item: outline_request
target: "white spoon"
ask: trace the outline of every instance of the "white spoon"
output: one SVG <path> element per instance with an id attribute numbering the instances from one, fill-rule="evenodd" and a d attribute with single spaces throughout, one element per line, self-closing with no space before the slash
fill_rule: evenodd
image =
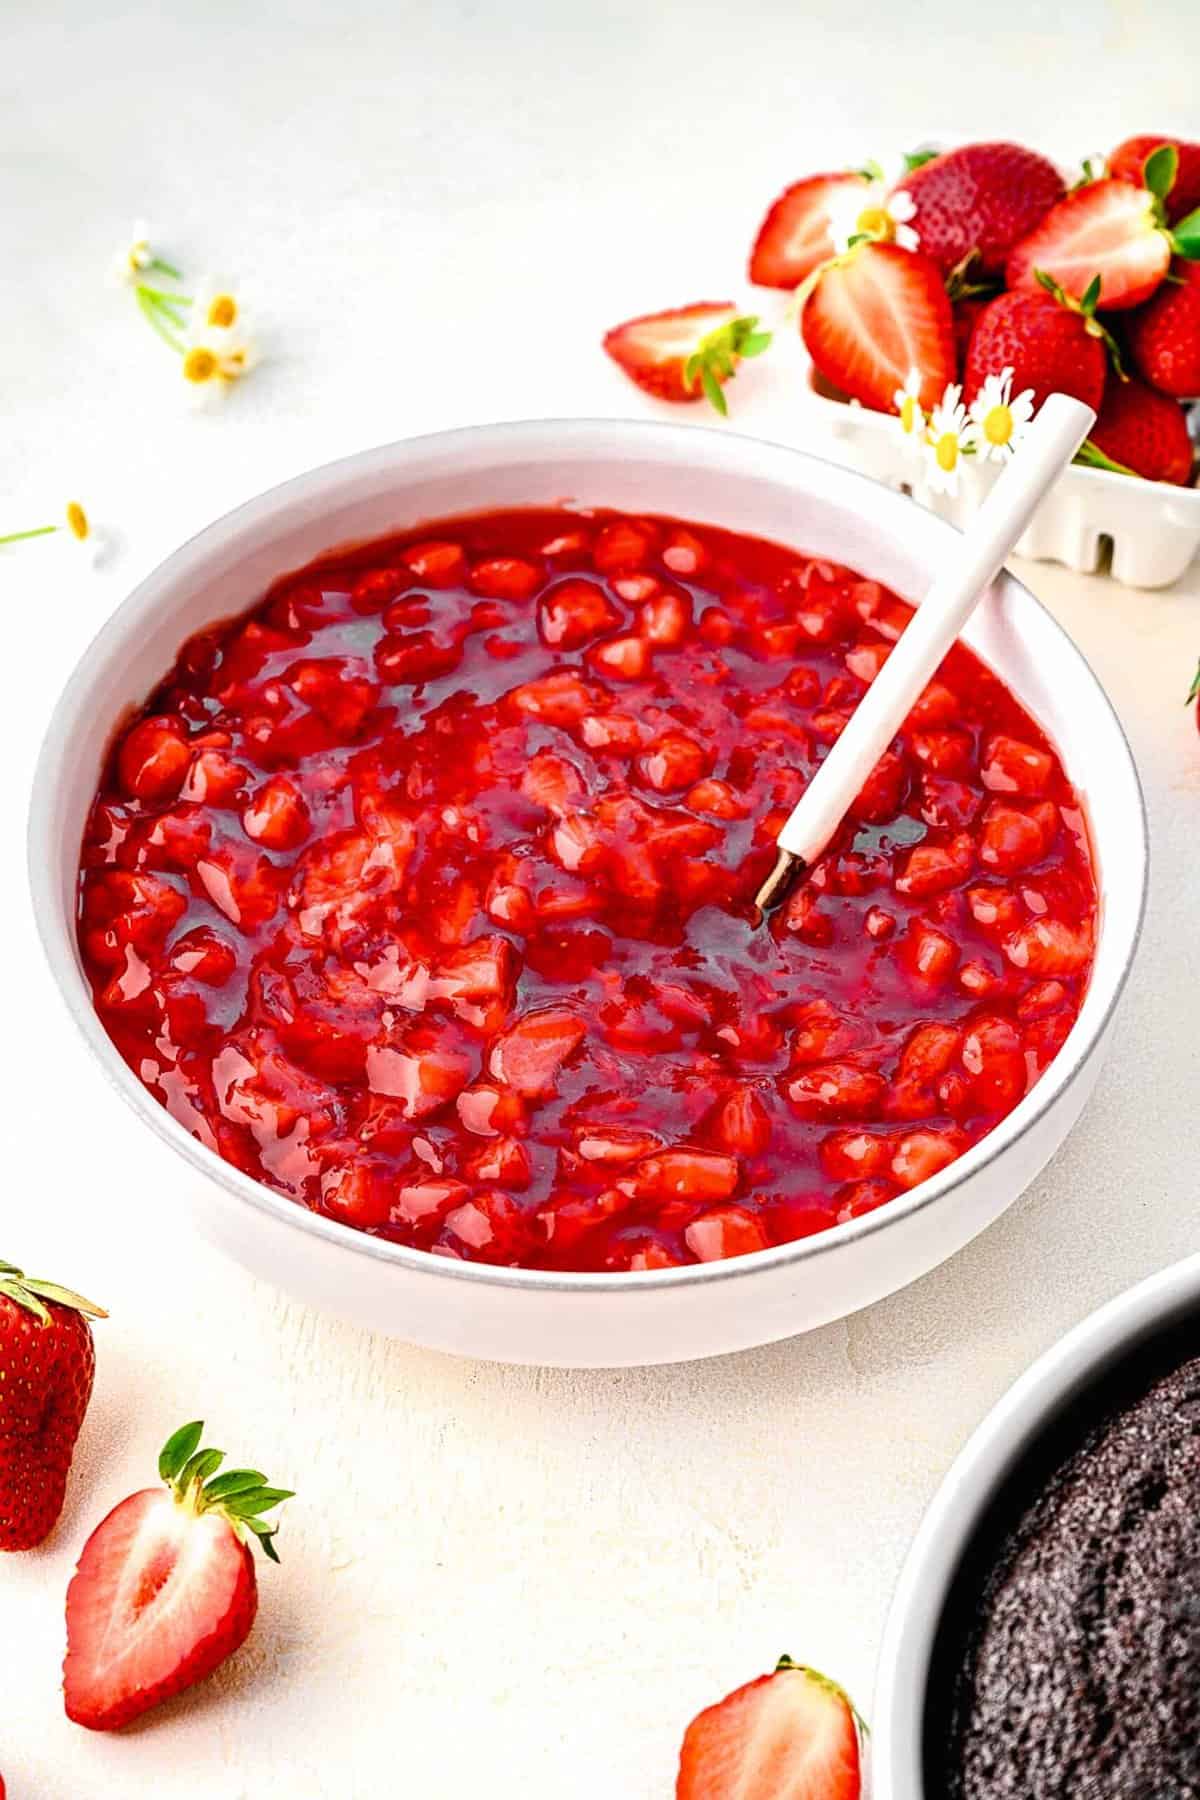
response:
<path id="1" fill-rule="evenodd" d="M 1020 447 L 1002 471 L 964 535 L 951 552 L 857 709 L 821 764 L 779 834 L 777 862 L 755 897 L 761 913 L 773 907 L 824 851 L 868 777 L 1023 532 L 1042 497 L 1073 458 L 1096 420 L 1092 408 L 1057 392 L 1045 399 Z"/>

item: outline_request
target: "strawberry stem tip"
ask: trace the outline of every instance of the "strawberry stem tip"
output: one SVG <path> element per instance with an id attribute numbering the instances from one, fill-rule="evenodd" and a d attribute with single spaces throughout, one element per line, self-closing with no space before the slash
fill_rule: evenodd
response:
<path id="1" fill-rule="evenodd" d="M 80 1313 L 87 1320 L 108 1318 L 104 1309 L 77 1293 L 56 1283 L 26 1276 L 23 1271 L 11 1263 L 0 1260 L 0 1294 L 35 1317 L 43 1327 L 53 1323 L 46 1301 Z"/>
<path id="2" fill-rule="evenodd" d="M 1107 351 L 1113 370 L 1122 382 L 1129 379 L 1119 344 L 1112 334 L 1095 315 L 1101 294 L 1102 282 L 1100 275 L 1095 275 L 1079 300 L 1074 299 L 1051 274 L 1037 267 L 1033 272 L 1036 282 L 1061 305 L 1079 314 L 1085 319 L 1088 332 L 1102 341 Z"/>
<path id="3" fill-rule="evenodd" d="M 1187 695 L 1187 704 L 1200 698 L 1200 663 L 1198 663 L 1197 669 Z"/>
<path id="4" fill-rule="evenodd" d="M 758 330 L 758 316 L 741 316 L 707 334 L 685 364 L 684 377 L 686 383 L 693 388 L 698 378 L 705 397 L 723 417 L 729 412 L 721 382 L 733 376 L 739 359 L 759 356 L 770 346 L 772 333 Z"/>
<path id="5" fill-rule="evenodd" d="M 165 1443 L 157 1461 L 160 1476 L 173 1493 L 178 1504 L 197 1514 L 212 1510 L 221 1514 L 244 1543 L 251 1533 L 268 1559 L 280 1562 L 272 1541 L 278 1529 L 259 1516 L 293 1497 L 293 1491 L 270 1487 L 261 1471 L 240 1468 L 216 1474 L 225 1457 L 224 1450 L 200 1448 L 204 1427 L 202 1421 L 192 1421 L 178 1429 Z"/>
<path id="6" fill-rule="evenodd" d="M 869 1725 L 846 1691 L 840 1684 L 813 1667 L 797 1662 L 785 1653 L 778 1659 L 774 1672 L 794 1671 L 804 1675 L 807 1679 L 830 1692 L 846 1703 L 861 1737 L 864 1741 L 870 1734 Z"/>

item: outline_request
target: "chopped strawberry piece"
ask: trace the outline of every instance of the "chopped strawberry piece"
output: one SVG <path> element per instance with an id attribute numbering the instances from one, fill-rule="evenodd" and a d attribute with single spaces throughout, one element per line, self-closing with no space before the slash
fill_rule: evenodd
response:
<path id="1" fill-rule="evenodd" d="M 168 715 L 142 719 L 122 742 L 117 763 L 118 775 L 123 791 L 130 797 L 147 803 L 173 799 L 180 792 L 192 755 L 183 723 L 179 718 Z"/>
<path id="2" fill-rule="evenodd" d="M 243 828 L 249 837 L 270 849 L 283 850 L 296 848 L 310 832 L 310 818 L 307 806 L 294 784 L 284 776 L 276 776 L 259 788 L 251 798 L 242 814 Z"/>
<path id="3" fill-rule="evenodd" d="M 563 758 L 546 751 L 540 751 L 533 757 L 521 777 L 520 784 L 521 790 L 532 803 L 552 813 L 564 813 L 584 798 L 584 782 L 578 770 Z"/>
<path id="4" fill-rule="evenodd" d="M 769 1241 L 758 1218 L 738 1205 L 714 1208 L 685 1227 L 684 1238 L 687 1247 L 698 1260 L 703 1262 L 750 1254 L 769 1247 Z"/>
<path id="5" fill-rule="evenodd" d="M 596 711 L 600 696 L 582 680 L 574 670 L 565 669 L 525 684 L 511 691 L 507 697 L 508 704 L 518 713 L 534 717 L 552 725 L 567 726 L 579 723 L 587 715 Z"/>
<path id="6" fill-rule="evenodd" d="M 866 242 L 821 273 L 800 314 L 801 335 L 818 371 L 844 394 L 877 411 L 895 411 L 894 395 L 915 368 L 920 378 L 921 404 L 932 409 L 955 376 L 955 346 L 951 311 L 940 271 L 929 258 L 891 244 Z"/>
<path id="7" fill-rule="evenodd" d="M 521 1191 L 529 1186 L 532 1178 L 532 1168 L 528 1152 L 520 1140 L 513 1137 L 500 1137 L 489 1142 L 469 1156 L 464 1163 L 464 1172 L 472 1182 L 484 1184 L 498 1184 L 508 1191 Z"/>
<path id="8" fill-rule="evenodd" d="M 460 585 L 466 576 L 467 558 L 461 545 L 447 540 L 430 540 L 406 547 L 401 553 L 401 559 L 422 584 L 435 588 L 447 588 Z"/>
<path id="9" fill-rule="evenodd" d="M 706 773 L 710 763 L 710 755 L 696 740 L 685 733 L 667 731 L 638 757 L 637 767 L 642 779 L 658 792 L 673 792 L 698 782 Z"/>
<path id="10" fill-rule="evenodd" d="M 431 1045 L 407 1051 L 384 1045 L 371 1045 L 366 1051 L 366 1078 L 373 1093 L 398 1098 L 407 1117 L 414 1119 L 427 1117 L 455 1099 L 470 1079 L 471 1061 L 464 1053 Z"/>
<path id="11" fill-rule="evenodd" d="M 752 1088 L 743 1087 L 734 1090 L 719 1106 L 711 1126 L 714 1139 L 733 1155 L 750 1157 L 763 1153 L 771 1140 L 771 1121 L 763 1101 Z"/>
<path id="12" fill-rule="evenodd" d="M 503 1090 L 493 1084 L 480 1083 L 463 1090 L 458 1096 L 455 1103 L 458 1116 L 465 1130 L 482 1137 L 498 1137 L 511 1131 L 521 1123 L 524 1115 L 523 1103 L 519 1095 L 511 1089 Z"/>
<path id="13" fill-rule="evenodd" d="M 962 1056 L 963 1066 L 971 1077 L 975 1097 L 980 1110 L 987 1112 L 1008 1113 L 1026 1092 L 1027 1072 L 1018 1031 L 1011 1021 L 999 1015 L 983 1015 L 973 1020 L 963 1040 Z"/>
<path id="14" fill-rule="evenodd" d="M 1039 798 L 1044 795 L 1054 772 L 1054 760 L 1046 751 L 1005 734 L 996 734 L 989 741 L 982 760 L 980 772 L 984 785 L 993 792 L 1017 794 L 1029 798 Z"/>
<path id="15" fill-rule="evenodd" d="M 544 594 L 539 607 L 539 630 L 543 641 L 548 645 L 569 650 L 581 647 L 619 623 L 619 614 L 600 585 L 584 578 L 570 578 L 552 587 Z"/>
<path id="16" fill-rule="evenodd" d="M 1013 873 L 1040 860 L 1052 842 L 1058 826 L 1058 811 L 1053 802 L 1047 801 L 1027 810 L 1000 803 L 991 804 L 985 813 L 979 835 L 979 857 L 985 866 L 1002 874 Z"/>
<path id="17" fill-rule="evenodd" d="M 431 630 L 418 630 L 401 635 L 397 634 L 382 638 L 375 650 L 375 666 L 384 680 L 390 683 L 419 685 L 442 677 L 454 671 L 462 660 L 462 647 L 456 643 L 439 641 Z"/>
<path id="18" fill-rule="evenodd" d="M 928 1179 L 958 1158 L 966 1147 L 966 1140 L 962 1133 L 921 1129 L 904 1134 L 899 1140 L 892 1155 L 891 1172 L 896 1182 L 904 1189 L 909 1189 Z"/>
<path id="19" fill-rule="evenodd" d="M 957 886 L 969 876 L 974 866 L 975 854 L 974 840 L 968 833 L 960 833 L 943 844 L 922 843 L 914 847 L 908 854 L 894 884 L 897 892 L 916 898 L 928 896 Z"/>
<path id="20" fill-rule="evenodd" d="M 640 1161 L 629 1176 L 617 1183 L 622 1191 L 636 1199 L 680 1199 L 702 1202 L 722 1200 L 733 1195 L 739 1183 L 739 1165 L 734 1157 L 700 1149 L 680 1148 L 656 1152 Z"/>
<path id="21" fill-rule="evenodd" d="M 537 567 L 525 559 L 501 556 L 484 559 L 476 563 L 470 571 L 469 582 L 472 591 L 489 598 L 501 600 L 520 601 L 529 599 L 540 585 L 541 575 Z"/>
<path id="22" fill-rule="evenodd" d="M 532 1246 L 533 1222 L 523 1208 L 506 1193 L 495 1189 L 479 1191 L 446 1215 L 443 1228 L 478 1260 L 500 1264 L 517 1264 Z"/>
<path id="23" fill-rule="evenodd" d="M 919 980 L 932 986 L 943 985 L 953 973 L 960 959 L 960 952 L 953 940 L 943 931 L 925 919 L 917 917 L 911 921 L 902 943 L 900 954 L 906 965 Z"/>
<path id="24" fill-rule="evenodd" d="M 537 1098 L 553 1091 L 555 1080 L 561 1067 L 580 1045 L 586 1035 L 586 1026 L 576 1015 L 561 1009 L 548 1008 L 526 1014 L 493 1043 L 489 1058 L 489 1072 L 525 1097 Z"/>
<path id="25" fill-rule="evenodd" d="M 822 1166 L 831 1178 L 838 1181 L 852 1181 L 884 1175 L 890 1167 L 892 1151 L 888 1138 L 869 1131 L 842 1129 L 830 1133 L 821 1141 L 820 1154 Z"/>
<path id="26" fill-rule="evenodd" d="M 651 649 L 644 639 L 633 635 L 603 641 L 594 645 L 588 653 L 588 661 L 608 678 L 626 681 L 638 681 L 645 677 L 650 667 Z"/>
<path id="27" fill-rule="evenodd" d="M 638 613 L 638 631 L 650 643 L 660 646 L 673 647 L 684 641 L 691 628 L 692 612 L 690 602 L 681 594 L 671 589 L 665 589 L 643 601 Z"/>
<path id="28" fill-rule="evenodd" d="M 1086 923 L 1074 926 L 1049 916 L 1031 919 L 1004 940 L 1004 954 L 1013 966 L 1038 976 L 1067 976 L 1077 974 L 1089 964 L 1093 950 L 1092 934 Z"/>
<path id="29" fill-rule="evenodd" d="M 790 1104 L 802 1117 L 835 1119 L 840 1118 L 870 1119 L 876 1116 L 886 1090 L 884 1079 L 875 1072 L 844 1061 L 833 1061 L 815 1065 L 791 1077 L 785 1084 L 785 1091 Z"/>
<path id="30" fill-rule="evenodd" d="M 577 1132 L 576 1153 L 586 1161 L 606 1165 L 623 1165 L 648 1156 L 658 1148 L 658 1140 L 651 1132 L 615 1126 L 580 1126 Z"/>

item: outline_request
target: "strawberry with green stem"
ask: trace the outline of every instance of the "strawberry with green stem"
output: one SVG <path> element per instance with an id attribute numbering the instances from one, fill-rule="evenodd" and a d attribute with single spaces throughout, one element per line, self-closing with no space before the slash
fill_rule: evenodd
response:
<path id="1" fill-rule="evenodd" d="M 760 330 L 757 316 L 741 316 L 733 302 L 707 302 L 631 319 L 607 333 L 603 348 L 636 384 L 654 397 L 675 403 L 696 401 L 704 396 L 723 417 L 728 412 L 723 385 L 733 377 L 741 360 L 761 355 L 771 343 L 771 333 Z"/>
<path id="2" fill-rule="evenodd" d="M 1045 273 L 1077 300 L 1099 280 L 1099 304 L 1106 310 L 1126 310 L 1138 306 L 1156 291 L 1167 274 L 1173 253 L 1190 260 L 1200 258 L 1200 209 L 1169 226 L 1165 202 L 1174 185 L 1180 158 L 1174 145 L 1163 145 L 1146 160 L 1143 188 L 1111 177 L 1087 182 L 1068 193 L 1010 253 L 1005 270 L 1006 285 L 1013 290 L 1030 289 Z"/>
<path id="3" fill-rule="evenodd" d="M 867 1728 L 843 1689 L 830 1679 L 784 1655 L 773 1671 L 739 1688 L 698 1715 L 689 1726 L 682 1743 L 675 1800 L 860 1800 L 862 1789 L 861 1745 Z"/>
<path id="4" fill-rule="evenodd" d="M 176 1431 L 161 1451 L 158 1468 L 165 1486 L 137 1491 L 112 1510 L 87 1540 L 66 1597 L 67 1651 L 64 1666 L 64 1703 L 70 1719 L 93 1730 L 114 1730 L 206 1677 L 238 1649 L 249 1633 L 257 1611 L 257 1583 L 250 1543 L 255 1540 L 271 1561 L 278 1562 L 273 1540 L 277 1529 L 262 1516 L 292 1496 L 291 1490 L 270 1487 L 260 1471 L 240 1468 L 218 1474 L 225 1452 L 201 1447 L 203 1424 L 195 1420 Z"/>
<path id="5" fill-rule="evenodd" d="M 93 1389 L 95 1359 L 89 1320 L 107 1317 L 103 1309 L 57 1283 L 27 1276 L 11 1263 L 0 1262 L 0 1551 L 32 1549 L 46 1538 L 61 1513 L 72 1456 Z"/>

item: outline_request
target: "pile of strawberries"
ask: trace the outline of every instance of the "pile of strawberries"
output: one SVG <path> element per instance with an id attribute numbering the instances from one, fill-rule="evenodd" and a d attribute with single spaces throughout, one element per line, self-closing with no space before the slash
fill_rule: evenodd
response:
<path id="1" fill-rule="evenodd" d="M 898 396 L 906 389 L 927 413 L 954 387 L 969 407 L 987 380 L 1011 370 L 1011 393 L 1030 392 L 1034 406 L 1055 389 L 1077 397 L 1097 410 L 1098 421 L 1081 460 L 1152 480 L 1190 485 L 1196 456 L 1184 403 L 1200 397 L 1200 167 L 1200 145 L 1148 134 L 1123 141 L 1100 170 L 1089 164 L 1071 189 L 1050 160 L 1015 143 L 987 142 L 907 158 L 905 171 L 889 185 L 877 167 L 812 175 L 789 186 L 768 211 L 751 250 L 749 273 L 754 284 L 794 292 L 801 335 L 822 382 L 839 396 L 885 412 L 899 410 Z M 705 395 L 724 412 L 723 388 L 742 358 L 766 349 L 770 337 L 730 302 L 698 304 L 629 321 L 607 334 L 604 347 L 639 386 L 660 398 L 687 402 Z"/>

